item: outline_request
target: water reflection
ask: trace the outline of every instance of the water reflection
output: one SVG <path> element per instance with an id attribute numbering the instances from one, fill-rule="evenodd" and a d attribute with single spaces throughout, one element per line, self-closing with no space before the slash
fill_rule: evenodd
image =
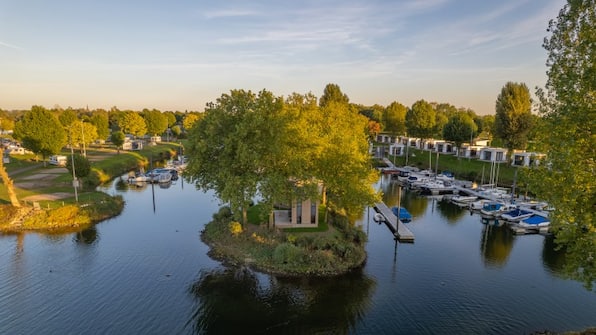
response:
<path id="1" fill-rule="evenodd" d="M 482 258 L 486 267 L 502 267 L 505 265 L 513 247 L 515 237 L 511 230 L 506 226 L 501 225 L 501 226 L 488 223 L 489 224 L 484 224 L 480 246 Z"/>
<path id="2" fill-rule="evenodd" d="M 381 190 L 383 193 L 383 200 L 387 205 L 389 207 L 397 206 L 399 203 L 408 210 L 413 217 L 420 217 L 425 213 L 429 203 L 428 199 L 417 194 L 416 193 L 407 191 L 399 182 L 386 178 L 381 184 Z M 401 186 L 401 192 L 398 190 Z"/>
<path id="3" fill-rule="evenodd" d="M 254 333 L 275 334 L 279 333 L 298 334 L 323 333 L 346 334 L 362 319 L 370 304 L 371 296 L 376 285 L 374 281 L 359 271 L 348 275 L 335 278 L 315 279 L 279 279 L 273 276 L 259 275 L 247 268 L 228 268 L 201 272 L 199 278 L 190 288 L 190 293 L 198 300 L 186 328 L 191 328 L 194 333 L 232 334 L 239 333 Z"/>
<path id="4" fill-rule="evenodd" d="M 93 227 L 88 228 L 76 233 L 74 237 L 74 241 L 77 243 L 83 243 L 89 245 L 90 245 L 96 242 L 99 236 L 97 230 L 95 226 L 91 226 Z"/>
<path id="5" fill-rule="evenodd" d="M 438 201 L 437 206 L 438 211 L 441 215 L 441 216 L 447 220 L 449 224 L 455 224 L 459 222 L 461 218 L 465 216 L 468 211 L 446 200 Z"/>
<path id="6" fill-rule="evenodd" d="M 544 237 L 542 257 L 543 263 L 548 270 L 553 274 L 559 277 L 566 277 L 564 272 L 567 259 L 566 252 L 564 248 L 558 249 L 555 241 L 555 237 L 551 235 Z"/>

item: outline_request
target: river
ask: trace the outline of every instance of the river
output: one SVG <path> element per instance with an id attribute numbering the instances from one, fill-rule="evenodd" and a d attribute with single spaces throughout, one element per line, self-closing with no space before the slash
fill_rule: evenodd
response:
<path id="1" fill-rule="evenodd" d="M 58 234 L 38 234 L 0 235 L 0 334 L 232 334 L 236 333 L 287 334 L 331 333 L 336 334 L 521 334 L 548 329 L 554 331 L 579 330 L 596 325 L 596 293 L 561 275 L 564 257 L 553 249 L 552 238 L 539 235 L 514 236 L 506 227 L 497 227 L 485 222 L 479 216 L 445 202 L 404 193 L 402 203 L 414 216 L 409 226 L 416 238 L 413 244 L 396 243 L 387 227 L 372 220 L 373 210 L 366 210 L 358 223 L 369 236 L 367 262 L 363 269 L 341 277 L 321 279 L 282 279 L 241 268 L 228 268 L 207 257 L 208 247 L 199 240 L 200 231 L 220 205 L 212 193 L 198 191 L 193 186 L 179 180 L 168 188 L 153 187 L 135 188 L 116 182 L 104 191 L 123 195 L 127 204 L 121 215 L 83 231 Z M 385 192 L 385 200 L 390 206 L 397 203 L 397 187 L 386 178 L 377 183 Z"/>

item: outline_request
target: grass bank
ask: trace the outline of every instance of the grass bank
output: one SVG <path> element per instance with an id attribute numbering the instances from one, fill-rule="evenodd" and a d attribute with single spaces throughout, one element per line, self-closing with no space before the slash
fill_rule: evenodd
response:
<path id="1" fill-rule="evenodd" d="M 132 170 L 143 168 L 148 169 L 150 165 L 170 158 L 179 150 L 179 144 L 165 143 L 154 146 L 148 146 L 142 150 L 133 152 L 123 151 L 101 147 L 92 147 L 87 150 L 87 156 L 91 162 L 91 173 L 81 180 L 81 187 L 77 190 L 78 202 L 75 197 L 71 174 L 65 169 L 41 163 L 33 155 L 15 156 L 11 157 L 11 162 L 5 165 L 8 172 L 15 185 L 15 190 L 24 210 L 11 209 L 5 185 L 0 184 L 0 218 L 0 231 L 9 232 L 28 230 L 52 230 L 61 227 L 83 227 L 117 215 L 122 211 L 124 203 L 121 197 L 112 197 L 102 192 L 96 191 L 96 187 Z M 34 206 L 40 210 L 28 210 Z"/>
<path id="2" fill-rule="evenodd" d="M 477 159 L 471 159 L 444 154 L 439 154 L 438 163 L 438 171 L 451 171 L 457 179 L 467 180 L 475 182 L 479 184 L 483 182 L 488 183 L 490 175 L 491 166 L 491 162 L 484 162 Z M 407 160 L 407 165 L 415 166 L 421 169 L 428 169 L 430 166 L 433 171 L 437 168 L 437 154 L 426 151 L 409 148 L 410 155 Z M 498 169 L 498 182 L 499 186 L 510 187 L 513 183 L 516 168 L 508 164 L 500 163 Z M 390 156 L 387 158 L 398 166 L 402 166 L 406 165 L 406 157 L 402 156 Z M 520 185 L 518 179 L 518 187 Z"/>

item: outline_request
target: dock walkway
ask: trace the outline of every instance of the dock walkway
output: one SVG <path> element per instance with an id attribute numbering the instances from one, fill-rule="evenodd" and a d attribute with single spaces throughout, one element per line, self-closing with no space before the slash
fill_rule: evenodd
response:
<path id="1" fill-rule="evenodd" d="M 385 220 L 384 221 L 385 223 L 392 232 L 397 239 L 401 242 L 414 242 L 414 234 L 395 216 L 391 210 L 386 204 L 381 202 L 375 204 L 374 208 L 376 212 L 384 216 Z"/>

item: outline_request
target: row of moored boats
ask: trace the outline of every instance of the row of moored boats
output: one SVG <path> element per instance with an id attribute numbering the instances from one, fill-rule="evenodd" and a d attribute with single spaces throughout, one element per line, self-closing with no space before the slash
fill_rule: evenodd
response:
<path id="1" fill-rule="evenodd" d="M 446 199 L 459 206 L 468 208 L 472 211 L 479 212 L 483 218 L 496 220 L 500 223 L 506 223 L 517 233 L 523 234 L 536 232 L 543 233 L 548 232 L 549 225 L 548 212 L 549 207 L 547 203 L 535 201 L 520 201 L 513 199 L 511 194 L 507 189 L 489 186 L 472 188 L 472 185 L 458 186 L 464 182 L 456 181 L 452 173 L 446 172 L 436 174 L 429 170 L 420 170 L 414 167 L 391 167 L 381 172 L 392 175 L 392 179 L 396 179 L 402 184 L 410 189 L 418 192 L 423 195 L 443 195 L 443 199 Z"/>

